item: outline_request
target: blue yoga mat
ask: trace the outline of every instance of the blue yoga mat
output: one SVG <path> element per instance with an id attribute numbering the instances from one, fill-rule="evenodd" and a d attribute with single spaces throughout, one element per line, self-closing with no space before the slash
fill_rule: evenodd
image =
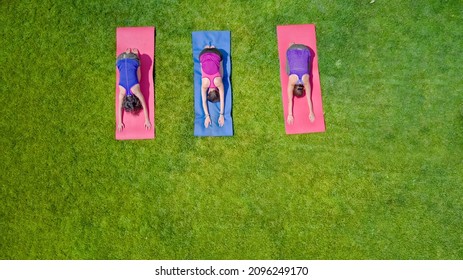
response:
<path id="1" fill-rule="evenodd" d="M 194 135 L 197 136 L 233 136 L 233 125 L 231 113 L 232 111 L 232 93 L 230 80 L 231 70 L 230 47 L 230 31 L 196 31 L 192 33 L 192 40 L 194 67 L 194 104 L 195 112 Z M 214 103 L 207 101 L 208 108 L 212 123 L 207 129 L 204 125 L 205 117 L 202 106 L 201 93 L 201 73 L 199 57 L 200 53 L 206 45 L 213 45 L 222 53 L 223 59 L 223 73 L 224 95 L 224 118 L 225 122 L 223 127 L 219 127 L 218 122 L 220 111 L 220 102 Z"/>

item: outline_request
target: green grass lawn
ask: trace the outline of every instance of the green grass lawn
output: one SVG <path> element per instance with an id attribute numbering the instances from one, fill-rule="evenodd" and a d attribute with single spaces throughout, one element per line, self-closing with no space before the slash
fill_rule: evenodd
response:
<path id="1" fill-rule="evenodd" d="M 0 136 L 0 259 L 463 259 L 463 55 L 463 3 L 459 0 L 438 1 L 384 0 L 328 1 L 224 1 L 223 5 L 215 1 L 6 1 L 0 2 L 0 97 L 1 103 Z M 117 26 L 156 26 L 155 81 L 156 107 L 156 140 L 115 142 L 115 32 Z M 276 25 L 316 23 L 321 84 L 327 131 L 323 133 L 286 136 L 284 130 L 276 34 Z M 231 39 L 234 136 L 229 138 L 193 138 L 193 64 L 191 48 L 191 32 L 196 30 L 231 30 Z"/>

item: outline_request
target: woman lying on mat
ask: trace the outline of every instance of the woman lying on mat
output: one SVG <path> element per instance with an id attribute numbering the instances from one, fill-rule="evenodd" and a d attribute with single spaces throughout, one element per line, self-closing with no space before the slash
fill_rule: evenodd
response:
<path id="1" fill-rule="evenodd" d="M 311 98 L 311 89 L 309 79 L 310 48 L 304 45 L 291 43 L 291 44 L 286 53 L 287 60 L 286 67 L 286 71 L 289 76 L 287 92 L 288 94 L 288 112 L 287 123 L 292 125 L 294 120 L 293 115 L 293 96 L 300 97 L 304 96 L 304 88 L 306 93 L 309 107 L 309 119 L 312 123 L 315 119 Z"/>
<path id="2" fill-rule="evenodd" d="M 202 106 L 206 117 L 204 124 L 206 128 L 211 124 L 210 116 L 208 110 L 206 99 L 211 102 L 220 102 L 220 115 L 218 119 L 218 123 L 221 128 L 224 124 L 224 86 L 222 81 L 223 71 L 223 66 L 222 55 L 218 49 L 211 45 L 212 46 L 206 45 L 199 55 L 202 78 L 201 94 L 202 98 Z"/>
<path id="3" fill-rule="evenodd" d="M 125 127 L 122 121 L 122 112 L 123 108 L 127 112 L 137 112 L 143 109 L 145 118 L 145 123 L 144 125 L 146 129 L 151 129 L 151 124 L 149 120 L 148 112 L 144 97 L 141 92 L 139 83 L 141 75 L 141 70 L 138 52 L 136 48 L 131 49 L 129 48 L 117 57 L 116 64 L 120 74 L 119 79 L 119 104 L 117 129 L 120 131 Z"/>

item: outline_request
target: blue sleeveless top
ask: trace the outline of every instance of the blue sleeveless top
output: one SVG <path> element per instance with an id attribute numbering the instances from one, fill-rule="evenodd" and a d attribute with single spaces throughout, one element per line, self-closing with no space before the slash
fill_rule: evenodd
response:
<path id="1" fill-rule="evenodd" d="M 139 66 L 139 62 L 135 59 L 129 58 L 126 58 L 118 60 L 116 64 L 120 74 L 119 83 L 119 85 L 125 88 L 126 92 L 127 96 L 132 94 L 130 90 L 133 86 L 139 83 L 137 75 L 137 70 Z"/>

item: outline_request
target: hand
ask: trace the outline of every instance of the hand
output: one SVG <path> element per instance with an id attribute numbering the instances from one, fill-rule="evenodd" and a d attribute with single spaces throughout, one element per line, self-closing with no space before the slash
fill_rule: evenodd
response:
<path id="1" fill-rule="evenodd" d="M 144 125 L 147 130 L 149 130 L 151 128 L 151 124 L 149 120 L 145 120 L 145 124 Z"/>
<path id="2" fill-rule="evenodd" d="M 211 123 L 211 120 L 209 115 L 206 115 L 206 118 L 204 122 L 204 125 L 207 129 Z"/>
<path id="3" fill-rule="evenodd" d="M 310 122 L 314 122 L 315 118 L 315 116 L 313 112 L 310 112 L 309 117 Z"/>
<path id="4" fill-rule="evenodd" d="M 222 127 L 223 127 L 224 123 L 224 116 L 225 115 L 221 114 L 218 120 L 219 126 Z"/>
<path id="5" fill-rule="evenodd" d="M 121 121 L 117 126 L 117 130 L 120 131 L 122 131 L 123 127 L 124 129 L 124 125 Z"/>
<path id="6" fill-rule="evenodd" d="M 287 119 L 287 123 L 290 125 L 292 125 L 294 121 L 294 119 L 293 115 L 288 115 Z"/>

